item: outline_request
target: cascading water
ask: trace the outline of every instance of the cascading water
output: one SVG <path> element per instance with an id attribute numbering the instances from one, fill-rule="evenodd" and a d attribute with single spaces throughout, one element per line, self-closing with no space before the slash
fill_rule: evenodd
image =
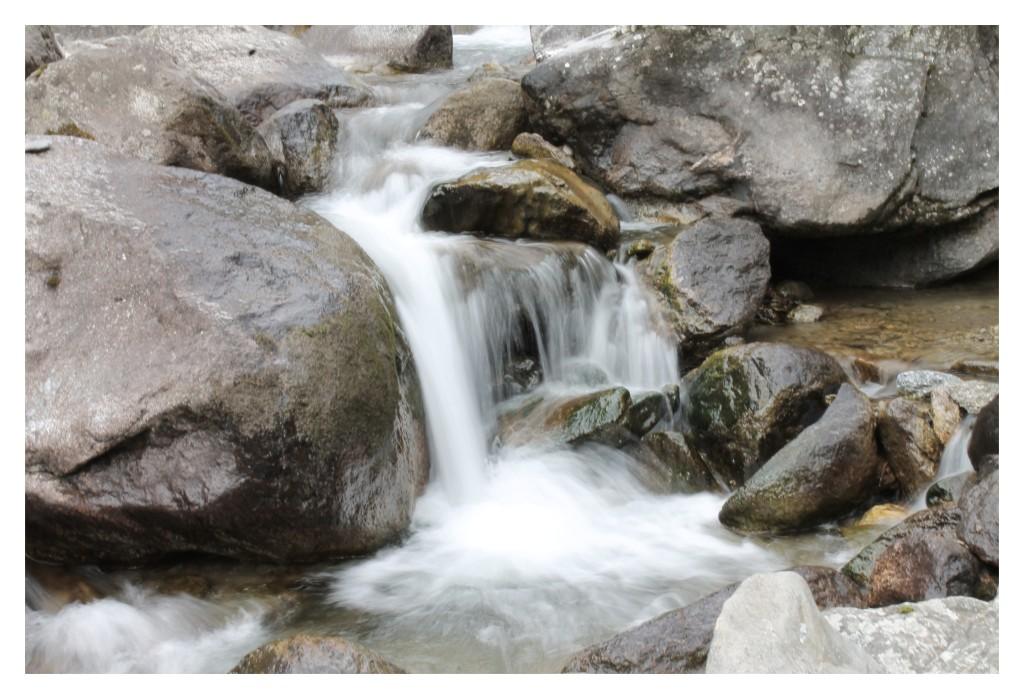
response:
<path id="1" fill-rule="evenodd" d="M 612 262 L 584 245 L 496 241 L 422 231 L 417 219 L 431 183 L 509 161 L 504 153 L 473 154 L 414 141 L 434 102 L 468 76 L 474 65 L 496 57 L 515 63 L 528 53 L 529 32 L 504 28 L 456 38 L 456 70 L 428 76 L 378 78 L 377 107 L 339 112 L 344 141 L 332 190 L 303 201 L 357 241 L 386 275 L 420 378 L 427 416 L 432 468 L 431 482 L 417 504 L 410 533 L 402 544 L 330 571 L 306 571 L 310 583 L 296 609 L 283 604 L 268 612 L 274 597 L 203 600 L 185 594 L 161 595 L 122 583 L 107 599 L 56 607 L 37 595 L 26 600 L 27 668 L 56 671 L 227 671 L 243 654 L 269 639 L 301 631 L 338 634 L 360 641 L 409 671 L 550 671 L 559 669 L 569 654 L 637 622 L 685 604 L 752 573 L 803 563 L 841 563 L 852 553 L 841 537 L 818 534 L 773 546 L 732 535 L 717 522 L 722 496 L 652 494 L 637 475 L 644 468 L 622 451 L 594 445 L 577 448 L 543 446 L 494 448 L 495 417 L 508 394 L 502 378 L 526 345 L 535 352 L 544 381 L 532 391 L 544 396 L 589 392 L 600 386 L 624 386 L 633 391 L 661 389 L 680 380 L 674 347 L 655 332 L 645 295 L 630 265 Z"/>

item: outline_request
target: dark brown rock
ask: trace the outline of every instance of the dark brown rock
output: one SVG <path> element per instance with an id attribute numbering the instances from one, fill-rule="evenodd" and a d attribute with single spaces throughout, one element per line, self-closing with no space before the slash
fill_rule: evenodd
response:
<path id="1" fill-rule="evenodd" d="M 289 638 L 268 643 L 249 653 L 231 670 L 232 674 L 384 674 L 404 673 L 404 671 L 369 649 L 338 637 L 324 636 L 298 635 Z"/>
<path id="2" fill-rule="evenodd" d="M 944 445 L 933 428 L 931 408 L 926 404 L 906 398 L 900 397 L 878 404 L 878 440 L 890 468 L 895 477 L 904 496 L 911 497 L 935 478 Z"/>
<path id="3" fill-rule="evenodd" d="M 979 412 L 968 445 L 968 456 L 977 471 L 987 455 L 999 455 L 999 405 L 997 396 Z"/>
<path id="4" fill-rule="evenodd" d="M 472 82 L 447 96 L 433 113 L 419 132 L 418 137 L 461 149 L 479 151 L 506 150 L 510 149 L 517 135 L 526 125 L 526 114 L 521 88 L 518 81 L 501 78 L 483 78 Z"/>
<path id="5" fill-rule="evenodd" d="M 645 435 L 642 440 L 662 463 L 668 467 L 672 474 L 672 491 L 677 492 L 690 493 L 710 491 L 719 491 L 725 489 L 710 469 L 704 464 L 699 455 L 690 447 L 682 433 L 671 431 L 654 431 Z"/>
<path id="6" fill-rule="evenodd" d="M 538 134 L 524 132 L 517 135 L 514 140 L 511 147 L 512 153 L 520 157 L 530 159 L 547 159 L 552 160 L 569 169 L 576 169 L 572 157 L 546 140 Z"/>

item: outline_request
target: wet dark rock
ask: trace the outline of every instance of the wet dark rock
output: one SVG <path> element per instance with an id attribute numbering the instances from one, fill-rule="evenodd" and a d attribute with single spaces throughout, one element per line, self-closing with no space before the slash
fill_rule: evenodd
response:
<path id="1" fill-rule="evenodd" d="M 926 493 L 926 504 L 930 508 L 956 503 L 964 489 L 970 487 L 978 480 L 975 473 L 969 471 L 941 479 L 932 484 Z"/>
<path id="2" fill-rule="evenodd" d="M 870 400 L 849 384 L 843 384 L 835 399 L 817 422 L 807 428 L 777 452 L 726 501 L 719 515 L 720 522 L 735 530 L 754 533 L 782 533 L 808 529 L 833 520 L 856 509 L 874 493 L 878 483 L 878 456 L 874 433 L 875 422 Z"/>
<path id="3" fill-rule="evenodd" d="M 758 218 L 777 232 L 795 236 L 820 236 L 900 230 L 912 224 L 937 226 L 969 218 L 985 206 L 998 186 L 998 64 L 990 47 L 998 34 L 985 27 L 793 26 L 723 27 L 693 26 L 619 29 L 577 45 L 537 67 L 523 79 L 533 127 L 546 138 L 571 145 L 584 171 L 620 195 L 691 199 L 717 192 L 746 190 Z"/>
<path id="4" fill-rule="evenodd" d="M 609 25 L 531 25 L 530 31 L 535 59 L 539 62 L 551 57 L 576 42 L 609 28 Z"/>
<path id="5" fill-rule="evenodd" d="M 324 190 L 330 178 L 337 146 L 339 124 L 333 110 L 322 102 L 311 100 L 298 100 L 273 114 L 259 126 L 258 131 L 263 137 L 273 158 L 284 165 L 282 193 L 293 196 Z"/>
<path id="6" fill-rule="evenodd" d="M 841 366 L 829 355 L 816 350 L 771 343 L 752 343 L 717 351 L 686 376 L 684 410 L 692 443 L 705 462 L 725 476 L 730 487 L 741 485 L 750 477 L 776 452 L 825 412 L 827 395 L 836 393 L 846 378 Z"/>
<path id="7" fill-rule="evenodd" d="M 691 493 L 724 490 L 723 486 L 698 455 L 687 443 L 683 434 L 672 431 L 652 431 L 645 435 L 642 441 L 671 472 L 671 488 L 673 492 Z"/>
<path id="8" fill-rule="evenodd" d="M 734 583 L 683 608 L 668 612 L 618 634 L 608 640 L 591 646 L 575 654 L 563 668 L 562 673 L 703 673 L 716 621 L 726 600 L 735 592 L 740 583 Z M 833 569 L 814 566 L 801 566 L 792 570 L 807 581 L 817 605 L 821 608 L 836 606 L 860 606 L 858 592 L 840 572 Z"/>
<path id="9" fill-rule="evenodd" d="M 999 470 L 999 454 L 990 454 L 983 457 L 980 463 L 976 468 L 978 476 L 983 478 L 994 472 Z"/>
<path id="10" fill-rule="evenodd" d="M 992 380 L 998 380 L 999 372 L 999 360 L 970 359 L 963 359 L 956 362 L 950 367 L 950 371 L 962 374 L 976 376 Z"/>
<path id="11" fill-rule="evenodd" d="M 934 429 L 930 405 L 898 396 L 894 399 L 881 402 L 878 406 L 878 441 L 891 471 L 895 477 L 904 496 L 911 497 L 933 480 L 937 472 L 944 445 Z"/>
<path id="12" fill-rule="evenodd" d="M 54 136 L 49 151 L 26 156 L 26 327 L 25 438 L 26 554 L 37 560 L 60 562 L 136 562 L 174 554 L 203 553 L 248 560 L 305 561 L 370 552 L 399 535 L 408 525 L 415 500 L 427 480 L 429 460 L 418 380 L 383 276 L 352 240 L 311 212 L 236 180 L 127 158 L 88 140 Z"/>
<path id="13" fill-rule="evenodd" d="M 706 218 L 680 232 L 666 245 L 659 246 L 639 266 L 641 277 L 650 288 L 664 322 L 684 348 L 705 349 L 720 344 L 723 338 L 745 327 L 754 317 L 765 293 L 770 275 L 767 240 L 757 224 L 739 219 Z"/>
<path id="14" fill-rule="evenodd" d="M 480 169 L 457 180 L 436 186 L 426 201 L 422 215 L 423 223 L 428 229 L 452 232 L 473 232 L 510 239 L 567 240 L 585 242 L 603 250 L 614 247 L 619 238 L 619 222 L 611 206 L 601 192 L 587 184 L 571 171 L 549 160 L 522 160 L 503 167 Z"/>
<path id="15" fill-rule="evenodd" d="M 626 425 L 636 436 L 643 436 L 660 424 L 670 420 L 672 412 L 670 399 L 663 393 L 656 390 L 632 394 L 632 401 L 627 416 Z"/>
<path id="16" fill-rule="evenodd" d="M 513 141 L 511 147 L 512 153 L 522 158 L 531 159 L 546 159 L 551 160 L 569 169 L 575 169 L 575 164 L 572 157 L 563 150 L 550 143 L 538 134 L 524 132 L 517 135 Z"/>
<path id="17" fill-rule="evenodd" d="M 915 514 L 887 531 L 853 558 L 842 570 L 863 589 L 866 605 L 873 607 L 958 595 L 989 598 L 993 595 L 992 581 L 977 559 L 956 534 L 962 518 L 959 509 L 949 506 L 932 508 Z"/>
<path id="18" fill-rule="evenodd" d="M 514 140 L 526 125 L 526 111 L 521 88 L 518 81 L 497 77 L 476 80 L 448 95 L 431 115 L 417 137 L 465 150 L 478 151 L 507 150 L 511 148 Z"/>
<path id="19" fill-rule="evenodd" d="M 999 406 L 998 395 L 979 412 L 968 445 L 968 455 L 976 470 L 981 471 L 980 467 L 986 456 L 999 454 Z"/>
<path id="20" fill-rule="evenodd" d="M 999 568 L 999 472 L 997 470 L 965 489 L 959 499 L 959 508 L 963 514 L 957 530 L 960 537 L 971 551 L 984 563 Z"/>
<path id="21" fill-rule="evenodd" d="M 505 446 L 511 446 L 543 442 L 554 444 L 576 444 L 588 441 L 609 442 L 616 446 L 628 432 L 627 424 L 632 403 L 629 391 L 624 388 L 616 387 L 597 391 L 580 396 L 546 399 L 542 396 L 534 395 L 509 407 L 498 419 L 498 430 L 500 443 Z"/>
<path id="22" fill-rule="evenodd" d="M 506 364 L 503 379 L 504 389 L 511 395 L 523 393 L 537 386 L 541 380 L 541 368 L 533 358 L 520 358 Z"/>
<path id="23" fill-rule="evenodd" d="M 41 25 L 25 25 L 25 77 L 48 64 L 63 58 L 63 54 L 50 26 Z"/>
<path id="24" fill-rule="evenodd" d="M 53 133 L 95 140 L 129 157 L 225 175 L 271 190 L 277 190 L 271 155 L 264 141 L 221 92 L 180 66 L 173 54 L 129 42 L 106 48 L 84 50 L 48 66 L 46 70 L 25 80 L 25 128 L 28 134 Z"/>
<path id="25" fill-rule="evenodd" d="M 302 42 L 324 55 L 352 57 L 370 65 L 385 64 L 396 70 L 414 72 L 451 68 L 453 43 L 451 26 L 447 25 L 360 25 L 356 26 L 314 25 L 302 31 L 300 37 Z"/>
<path id="26" fill-rule="evenodd" d="M 404 673 L 404 671 L 369 649 L 339 637 L 327 636 L 295 635 L 289 638 L 268 643 L 249 653 L 231 670 L 231 674 L 383 674 Z"/>

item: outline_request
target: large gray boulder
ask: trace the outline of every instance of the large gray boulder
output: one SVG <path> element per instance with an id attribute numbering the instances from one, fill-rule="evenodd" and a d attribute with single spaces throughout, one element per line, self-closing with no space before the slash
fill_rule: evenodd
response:
<path id="1" fill-rule="evenodd" d="M 284 163 L 283 180 L 281 190 L 285 195 L 294 196 L 323 190 L 330 179 L 338 143 L 339 122 L 333 110 L 324 103 L 316 100 L 297 100 L 271 115 L 258 128 L 275 160 Z"/>
<path id="2" fill-rule="evenodd" d="M 360 645 L 335 636 L 317 636 L 301 634 L 263 645 L 249 653 L 231 670 L 231 674 L 396 674 L 404 671 L 374 652 Z"/>
<path id="3" fill-rule="evenodd" d="M 127 158 L 86 139 L 53 137 L 47 150 L 26 155 L 26 326 L 25 439 L 26 553 L 33 559 L 57 562 L 104 561 L 133 562 L 176 553 L 198 552 L 244 559 L 303 561 L 371 551 L 402 533 L 429 472 L 428 452 L 417 378 L 384 278 L 354 242 L 315 214 L 236 180 Z"/>
<path id="4" fill-rule="evenodd" d="M 497 77 L 486 77 L 474 81 L 448 95 L 431 115 L 419 132 L 418 137 L 465 150 L 488 151 L 510 149 L 516 137 L 526 126 L 526 112 L 521 88 L 518 81 Z"/>
<path id="5" fill-rule="evenodd" d="M 846 639 L 827 623 L 819 611 L 807 583 L 797 574 L 789 572 L 754 575 L 746 579 L 726 601 L 715 624 L 713 637 L 708 652 L 706 669 L 708 673 L 862 673 L 881 672 L 881 667 L 860 646 Z"/>
<path id="6" fill-rule="evenodd" d="M 999 600 L 989 603 L 967 597 L 948 597 L 917 603 L 897 605 L 876 609 L 833 608 L 823 612 L 823 618 L 845 638 L 861 647 L 889 673 L 995 673 L 999 667 Z"/>
<path id="7" fill-rule="evenodd" d="M 583 170 L 619 196 L 684 201 L 719 193 L 740 193 L 756 218 L 780 238 L 886 234 L 858 245 L 862 283 L 919 284 L 951 277 L 995 258 L 995 218 L 976 216 L 998 197 L 998 27 L 772 26 L 744 27 L 687 26 L 613 29 L 572 45 L 523 77 L 532 128 L 554 142 L 570 144 Z M 822 264 L 802 267 L 801 271 L 827 268 Z M 827 258 L 842 263 L 845 252 Z M 786 249 L 802 250 L 799 241 Z"/>
<path id="8" fill-rule="evenodd" d="M 950 506 L 937 506 L 912 515 L 887 531 L 861 551 L 843 567 L 843 572 L 863 588 L 866 605 L 873 607 L 956 595 L 991 598 L 994 593 L 993 581 L 985 572 L 977 559 L 959 537 L 957 531 L 963 516 L 959 510 Z"/>
<path id="9" fill-rule="evenodd" d="M 614 247 L 619 237 L 619 221 L 612 207 L 601 192 L 585 182 L 570 170 L 550 160 L 521 160 L 502 167 L 480 169 L 453 181 L 441 183 L 433 189 L 424 205 L 422 220 L 427 229 L 452 232 L 475 232 L 483 235 L 513 239 L 556 240 L 584 242 L 603 250 Z"/>
<path id="10" fill-rule="evenodd" d="M 822 417 L 776 453 L 725 502 L 718 517 L 725 526 L 744 532 L 781 533 L 808 529 L 849 513 L 864 503 L 877 489 L 879 478 L 879 460 L 874 431 L 875 422 L 870 400 L 850 384 L 844 384 Z"/>
<path id="11" fill-rule="evenodd" d="M 687 398 L 683 408 L 691 443 L 708 466 L 726 477 L 729 487 L 737 487 L 753 475 L 771 456 L 825 412 L 827 395 L 836 393 L 846 376 L 837 361 L 821 351 L 772 343 L 752 343 L 717 351 L 686 376 L 684 386 Z"/>
<path id="12" fill-rule="evenodd" d="M 26 78 L 36 70 L 50 63 L 61 59 L 64 55 L 54 36 L 52 29 L 48 26 L 32 25 L 25 25 L 25 74 Z"/>
<path id="13" fill-rule="evenodd" d="M 414 72 L 451 68 L 453 44 L 451 27 L 447 25 L 365 25 L 355 26 L 313 25 L 297 33 L 305 44 L 327 56 L 340 56 L 358 59 L 361 63 L 386 64 L 395 69 Z"/>
<path id="14" fill-rule="evenodd" d="M 999 568 L 999 471 L 995 470 L 977 483 L 965 488 L 959 499 L 958 507 L 963 514 L 958 526 L 957 533 L 974 555 L 987 564 Z"/>
<path id="15" fill-rule="evenodd" d="M 667 244 L 658 246 L 638 267 L 663 320 L 681 347 L 691 350 L 707 349 L 719 343 L 725 337 L 742 329 L 753 319 L 764 297 L 771 274 L 769 259 L 769 244 L 758 225 L 749 221 L 714 217 L 704 219 L 679 233 Z"/>
<path id="16" fill-rule="evenodd" d="M 936 475 L 945 444 L 935 430 L 931 408 L 928 404 L 902 397 L 880 402 L 878 406 L 878 440 L 890 470 L 904 496 L 911 497 L 931 483 Z"/>
<path id="17" fill-rule="evenodd" d="M 128 43 L 151 50 L 158 50 L 172 55 L 178 65 L 212 85 L 229 99 L 254 126 L 273 113 L 298 99 L 317 99 L 334 108 L 363 106 L 372 99 L 372 91 L 349 73 L 332 65 L 317 52 L 294 37 L 259 26 L 180 26 L 162 25 L 147 28 L 131 38 Z"/>
<path id="18" fill-rule="evenodd" d="M 158 163 L 225 175 L 272 190 L 278 189 L 273 160 L 263 139 L 219 90 L 180 65 L 173 54 L 129 41 L 113 47 L 83 50 L 48 66 L 46 70 L 28 77 L 25 84 L 25 133 L 70 135 L 97 141 L 124 155 Z"/>

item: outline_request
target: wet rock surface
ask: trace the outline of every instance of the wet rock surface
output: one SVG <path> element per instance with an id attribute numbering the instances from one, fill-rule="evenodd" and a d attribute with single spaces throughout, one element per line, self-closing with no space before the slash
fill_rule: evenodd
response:
<path id="1" fill-rule="evenodd" d="M 48 64 L 63 58 L 63 52 L 58 44 L 51 27 L 43 25 L 25 25 L 25 74 L 26 78 L 34 72 Z"/>
<path id="2" fill-rule="evenodd" d="M 486 77 L 472 82 L 448 95 L 431 115 L 419 133 L 419 137 L 441 144 L 466 150 L 485 151 L 510 149 L 516 137 L 526 125 L 526 113 L 521 87 L 517 81 L 499 77 Z"/>
<path id="3" fill-rule="evenodd" d="M 926 493 L 926 503 L 928 507 L 935 507 L 950 504 L 955 504 L 964 490 L 972 486 L 977 480 L 977 475 L 969 471 L 941 479 L 930 486 Z"/>
<path id="4" fill-rule="evenodd" d="M 880 403 L 878 407 L 878 440 L 889 467 L 905 497 L 911 497 L 933 480 L 937 472 L 944 445 L 934 427 L 931 409 L 928 404 L 900 397 Z"/>
<path id="5" fill-rule="evenodd" d="M 602 250 L 615 246 L 619 236 L 619 221 L 610 205 L 601 192 L 587 184 L 571 171 L 547 160 L 523 160 L 505 166 L 480 170 L 448 183 L 443 183 L 434 188 L 424 205 L 422 220 L 427 229 L 452 232 L 476 232 L 483 235 L 514 239 L 525 238 L 540 240 L 570 240 L 588 243 Z"/>
<path id="6" fill-rule="evenodd" d="M 992 582 L 977 559 L 959 538 L 957 532 L 963 515 L 954 507 L 934 507 L 917 513 L 886 532 L 846 564 L 842 571 L 864 589 L 866 604 L 872 607 L 958 595 L 988 598 L 992 597 Z"/>
<path id="7" fill-rule="evenodd" d="M 968 455 L 976 470 L 980 471 L 985 458 L 991 455 L 998 455 L 999 449 L 999 405 L 998 395 L 979 412 L 968 446 Z"/>
<path id="8" fill-rule="evenodd" d="M 656 247 L 650 256 L 639 265 L 640 272 L 657 303 L 659 313 L 681 347 L 706 350 L 719 344 L 728 335 L 741 329 L 753 319 L 767 288 L 769 278 L 768 243 L 757 224 L 747 221 L 717 218 L 704 219 L 677 234 L 670 243 Z"/>
<path id="9" fill-rule="evenodd" d="M 230 673 L 235 674 L 385 674 L 403 673 L 404 671 L 367 648 L 338 637 L 300 635 L 266 644 L 246 655 Z"/>
<path id="10" fill-rule="evenodd" d="M 660 461 L 668 467 L 672 475 L 672 491 L 677 492 L 689 493 L 724 490 L 723 478 L 711 471 L 692 447 L 688 444 L 684 435 L 674 431 L 653 431 L 645 435 L 642 440 L 645 445 L 649 447 Z"/>
<path id="11" fill-rule="evenodd" d="M 525 401 L 520 401 L 499 417 L 499 438 L 502 445 L 512 446 L 545 441 L 564 444 L 581 442 L 590 439 L 615 441 L 620 432 L 627 429 L 632 402 L 630 392 L 624 388 L 618 387 L 596 391 L 581 396 L 546 398 L 536 395 L 526 397 Z"/>
<path id="12" fill-rule="evenodd" d="M 314 100 L 297 100 L 274 113 L 258 127 L 258 131 L 263 137 L 274 160 L 284 164 L 282 193 L 294 196 L 323 190 L 328 183 L 333 169 L 338 140 L 339 124 L 333 110 L 322 102 Z"/>
<path id="13" fill-rule="evenodd" d="M 685 381 L 687 399 L 684 409 L 693 445 L 705 462 L 727 476 L 730 487 L 741 485 L 784 445 L 825 412 L 827 395 L 836 393 L 845 379 L 845 374 L 837 362 L 828 355 L 814 350 L 778 344 L 752 343 L 718 351 L 687 375 Z"/>
<path id="14" fill-rule="evenodd" d="M 342 56 L 357 59 L 360 63 L 373 65 L 384 64 L 399 71 L 420 72 L 452 67 L 452 28 L 447 25 L 365 25 L 351 26 L 329 25 L 314 25 L 296 32 L 304 44 L 327 56 Z"/>
<path id="15" fill-rule="evenodd" d="M 354 242 L 314 214 L 232 179 L 132 160 L 84 139 L 54 137 L 49 151 L 26 156 L 26 545 L 29 556 L 46 561 L 140 561 L 173 553 L 201 552 L 243 559 L 306 560 L 370 551 L 395 537 L 408 525 L 414 500 L 427 479 L 428 455 L 417 378 L 383 278 Z"/>
<path id="16" fill-rule="evenodd" d="M 610 28 L 610 25 L 531 25 L 530 30 L 531 40 L 535 57 L 538 62 L 545 60 L 569 47 L 576 42 Z"/>
<path id="17" fill-rule="evenodd" d="M 960 496 L 958 506 L 963 516 L 957 527 L 957 533 L 971 551 L 984 563 L 999 568 L 999 473 L 997 469 L 975 484 L 967 486 Z"/>
<path id="18" fill-rule="evenodd" d="M 546 159 L 551 160 L 569 169 L 575 169 L 575 164 L 571 156 L 564 151 L 550 143 L 538 134 L 524 132 L 517 135 L 513 141 L 511 147 L 512 153 L 525 159 Z"/>
<path id="19" fill-rule="evenodd" d="M 895 605 L 877 609 L 830 609 L 823 612 L 823 618 L 845 638 L 861 647 L 889 673 L 976 673 L 999 672 L 999 601 L 988 603 L 966 597 L 949 597 L 916 603 Z"/>
<path id="20" fill-rule="evenodd" d="M 726 501 L 718 517 L 729 528 L 745 532 L 787 532 L 810 528 L 831 521 L 856 509 L 873 494 L 878 485 L 879 461 L 874 432 L 875 421 L 869 400 L 849 384 L 844 384 L 822 417 L 779 450 Z"/>

